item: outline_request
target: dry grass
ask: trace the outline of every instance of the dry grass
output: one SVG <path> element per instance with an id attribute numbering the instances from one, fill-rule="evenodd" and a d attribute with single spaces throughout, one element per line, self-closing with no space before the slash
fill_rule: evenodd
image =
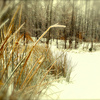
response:
<path id="1" fill-rule="evenodd" d="M 2 34 L 2 41 L 0 44 L 0 100 L 4 100 L 8 98 L 11 100 L 21 100 L 25 98 L 26 99 L 34 99 L 38 98 L 43 89 L 47 87 L 46 86 L 50 84 L 50 78 L 51 78 L 55 75 L 59 75 L 59 73 L 64 72 L 64 76 L 65 75 L 65 71 L 63 67 L 63 72 L 61 68 L 61 67 L 56 66 L 56 64 L 57 60 L 55 60 L 54 60 L 51 52 L 50 49 L 40 45 L 37 45 L 37 44 L 44 35 L 48 32 L 50 28 L 57 27 L 64 27 L 66 26 L 56 24 L 49 27 L 40 37 L 35 43 L 30 36 L 26 34 L 26 36 L 27 40 L 32 42 L 31 44 L 27 44 L 23 45 L 22 41 L 24 37 L 23 38 L 24 34 L 20 35 L 20 31 L 24 24 L 25 24 L 24 22 L 21 26 L 21 14 L 22 8 L 18 7 L 18 8 L 13 17 L 8 27 L 5 25 L 8 20 L 1 25 L 0 28 L 2 28 L 3 29 Z M 14 20 L 16 17 L 17 14 L 20 9 L 19 19 L 19 23 L 18 27 L 14 33 L 12 33 L 12 31 L 14 27 Z"/>

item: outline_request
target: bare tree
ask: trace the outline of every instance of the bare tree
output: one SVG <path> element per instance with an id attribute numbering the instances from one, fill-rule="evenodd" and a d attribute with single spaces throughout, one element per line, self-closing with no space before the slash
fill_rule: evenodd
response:
<path id="1" fill-rule="evenodd" d="M 47 9 L 47 13 L 46 11 L 47 15 L 46 20 L 47 20 L 46 24 L 46 28 L 52 24 L 52 10 L 53 4 L 53 0 L 49 0 L 48 2 Z M 47 46 L 48 46 L 50 38 L 51 30 L 50 30 L 47 36 L 47 41 L 46 42 Z"/>
<path id="2" fill-rule="evenodd" d="M 69 40 L 69 48 L 71 48 L 73 39 L 74 27 L 74 23 L 75 25 L 74 20 L 75 20 L 74 17 L 74 0 L 73 0 L 72 9 L 71 24 L 70 27 Z"/>

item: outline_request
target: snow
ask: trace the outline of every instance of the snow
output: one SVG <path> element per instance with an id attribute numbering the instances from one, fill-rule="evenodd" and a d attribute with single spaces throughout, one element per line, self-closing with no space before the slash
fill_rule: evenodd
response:
<path id="1" fill-rule="evenodd" d="M 73 84 L 66 85 L 64 86 L 64 90 L 61 94 L 60 99 L 69 99 L 67 98 L 74 99 L 96 99 L 98 98 L 99 100 L 100 96 L 100 66 L 99 68 L 100 63 L 99 58 L 100 60 L 100 56 L 99 52 L 94 52 L 96 53 L 80 53 L 82 54 L 76 53 L 78 54 L 72 53 L 68 53 L 72 56 L 73 60 L 73 61 L 77 61 L 78 62 L 75 68 L 75 72 L 74 70 L 73 74 L 76 74 L 76 77 L 74 77 L 74 81 Z"/>
<path id="2" fill-rule="evenodd" d="M 47 87 L 49 88 L 45 90 L 44 89 L 43 94 L 41 94 L 40 100 L 58 100 L 75 99 L 94 99 L 100 99 L 100 43 L 94 43 L 94 47 L 93 52 L 89 52 L 89 49 L 91 45 L 91 43 L 87 42 L 89 43 L 84 42 L 84 43 L 77 45 L 79 46 L 78 49 L 71 49 L 73 50 L 67 49 L 63 49 L 64 45 L 64 41 L 62 40 L 58 40 L 59 48 L 60 49 L 56 48 L 56 39 L 52 40 L 50 40 L 50 48 L 52 52 L 54 57 L 58 57 L 60 54 L 64 53 L 64 55 L 67 55 L 67 60 L 70 64 L 71 61 L 71 65 L 73 68 L 71 75 L 71 80 L 69 84 L 66 80 L 66 78 L 60 78 L 60 81 L 54 82 L 53 82 L 51 86 Z M 44 38 L 42 38 L 42 41 L 46 41 L 46 39 Z M 67 42 L 67 47 L 68 45 L 68 40 Z M 74 45 L 74 40 L 73 43 Z M 64 57 L 63 55 L 62 57 Z"/>
<path id="3" fill-rule="evenodd" d="M 55 100 L 72 99 L 100 99 L 100 51 L 98 50 L 94 52 L 89 52 L 83 51 L 82 52 L 81 47 L 79 49 L 70 51 L 69 50 L 63 50 L 57 49 L 55 45 L 54 45 L 52 46 L 51 47 L 51 51 L 52 51 L 54 56 L 55 56 L 62 53 L 64 51 L 65 51 L 65 54 L 67 54 L 67 59 L 71 59 L 71 61 L 73 65 L 75 64 L 74 70 L 72 72 L 71 76 L 72 82 L 67 84 L 66 79 L 60 79 L 63 81 L 57 82 L 52 83 L 52 84 L 43 96 L 42 94 L 40 100 L 50 100 L 57 99 Z"/>

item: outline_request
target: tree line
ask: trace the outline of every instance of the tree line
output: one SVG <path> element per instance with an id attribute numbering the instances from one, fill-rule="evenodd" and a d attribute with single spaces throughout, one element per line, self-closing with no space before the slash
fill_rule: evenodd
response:
<path id="1" fill-rule="evenodd" d="M 21 5 L 22 9 L 21 23 L 25 22 L 25 26 L 23 28 L 20 32 L 20 34 L 24 33 L 24 40 L 26 35 L 25 34 L 27 34 L 38 39 L 41 34 L 51 25 L 57 23 L 64 25 L 66 25 L 66 28 L 62 29 L 59 28 L 55 29 L 51 29 L 45 37 L 46 39 L 46 43 L 49 44 L 49 40 L 52 39 L 56 39 L 58 45 L 58 40 L 61 39 L 65 41 L 64 49 L 65 48 L 72 48 L 72 42 L 75 41 L 75 43 L 74 48 L 78 48 L 78 44 L 84 42 L 91 42 L 90 52 L 91 51 L 92 51 L 94 42 L 98 42 L 100 41 L 99 22 L 99 18 L 100 12 L 98 7 L 93 4 L 97 1 L 92 1 L 92 5 L 91 2 L 91 0 L 19 0 L 18 2 L 15 0 L 2 0 L 0 1 L 2 5 L 0 9 L 1 10 L 0 17 L 0 24 L 8 18 L 10 19 L 13 14 L 13 13 L 17 8 L 18 5 Z M 16 27 L 18 27 L 18 22 L 19 18 L 16 18 L 15 25 L 16 23 Z M 66 44 L 67 42 L 68 39 L 69 45 Z M 1 37 L 1 33 L 0 32 L 0 37 Z M 97 4 L 99 3 L 98 1 Z M 1 42 L 1 38 L 0 39 Z"/>

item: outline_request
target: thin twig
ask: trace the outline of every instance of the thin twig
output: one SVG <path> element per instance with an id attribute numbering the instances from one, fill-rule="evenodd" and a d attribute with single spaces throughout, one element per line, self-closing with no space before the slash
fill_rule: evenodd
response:
<path id="1" fill-rule="evenodd" d="M 4 23 L 0 25 L 0 30 L 9 20 L 8 18 Z"/>

